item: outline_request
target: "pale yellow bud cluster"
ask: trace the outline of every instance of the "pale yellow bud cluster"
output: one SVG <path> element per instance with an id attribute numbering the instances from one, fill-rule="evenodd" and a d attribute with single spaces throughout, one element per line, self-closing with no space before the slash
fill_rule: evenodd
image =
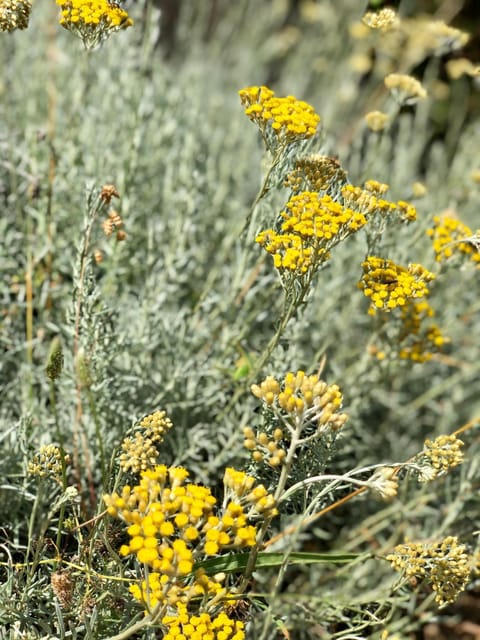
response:
<path id="1" fill-rule="evenodd" d="M 397 472 L 395 468 L 391 467 L 383 467 L 378 469 L 370 479 L 369 482 L 370 487 L 382 500 L 389 500 L 396 496 L 398 491 L 398 482 L 396 478 Z"/>
<path id="2" fill-rule="evenodd" d="M 119 457 L 119 463 L 122 470 L 126 472 L 139 473 L 154 468 L 157 463 L 158 450 L 157 447 L 163 440 L 166 433 L 171 429 L 173 425 L 170 419 L 166 416 L 166 412 L 159 410 L 143 418 L 140 424 L 139 430 L 132 436 L 124 439 L 121 446 L 123 452 Z"/>
<path id="3" fill-rule="evenodd" d="M 419 81 L 415 78 L 411 76 L 402 74 L 393 73 L 386 76 L 384 80 L 385 85 L 400 104 L 414 104 L 420 99 L 425 99 L 427 96 L 427 92 Z"/>
<path id="4" fill-rule="evenodd" d="M 70 458 L 68 454 L 63 453 L 59 447 L 52 444 L 41 446 L 39 450 L 28 464 L 28 472 L 30 475 L 37 476 L 42 478 L 49 477 L 56 480 L 61 480 L 62 474 L 63 466 L 69 464 Z"/>
<path id="5" fill-rule="evenodd" d="M 347 173 L 337 159 L 321 154 L 312 154 L 296 160 L 295 167 L 287 176 L 284 185 L 296 192 L 309 190 L 310 191 L 324 191 L 336 186 L 345 184 L 347 180 Z"/>
<path id="6" fill-rule="evenodd" d="M 244 444 L 245 448 L 252 452 L 252 457 L 255 462 L 264 462 L 273 467 L 277 467 L 281 465 L 285 459 L 286 455 L 286 451 L 282 447 L 280 443 L 284 436 L 282 429 L 276 428 L 271 437 L 265 432 L 255 432 L 252 428 L 247 426 L 243 432 L 245 437 Z"/>
<path id="7" fill-rule="evenodd" d="M 247 516 L 251 517 L 256 513 L 261 515 L 266 518 L 271 518 L 278 514 L 275 501 L 272 495 L 268 493 L 264 485 L 257 485 L 255 478 L 232 468 L 226 468 L 224 476 L 224 482 L 225 488 L 230 490 L 241 506 L 250 505 L 250 510 Z"/>
<path id="8" fill-rule="evenodd" d="M 376 110 L 367 113 L 364 118 L 367 125 L 370 130 L 374 132 L 379 132 L 384 130 L 390 119 L 389 115 L 383 112 Z"/>
<path id="9" fill-rule="evenodd" d="M 364 189 L 369 192 L 375 195 L 384 195 L 389 189 L 389 185 L 384 183 L 380 183 L 380 182 L 376 180 L 371 179 L 364 182 Z"/>
<path id="10" fill-rule="evenodd" d="M 123 452 L 118 458 L 121 469 L 125 472 L 131 472 L 136 474 L 154 467 L 157 463 L 158 451 L 150 438 L 145 437 L 143 433 L 138 432 L 133 436 L 124 439 L 121 446 Z"/>
<path id="11" fill-rule="evenodd" d="M 470 38 L 470 34 L 448 25 L 443 21 L 428 21 L 424 39 L 428 40 L 431 47 L 437 55 L 441 55 L 453 51 L 460 49 L 466 45 Z"/>
<path id="12" fill-rule="evenodd" d="M 151 414 L 147 415 L 141 420 L 140 425 L 144 430 L 146 436 L 150 438 L 155 442 L 162 442 L 167 432 L 174 426 L 164 410 L 158 410 Z"/>
<path id="13" fill-rule="evenodd" d="M 463 75 L 467 75 L 471 77 L 476 77 L 480 75 L 480 67 L 478 64 L 476 65 L 466 58 L 455 58 L 448 61 L 445 66 L 447 73 L 450 78 L 455 80 L 459 78 Z"/>
<path id="14" fill-rule="evenodd" d="M 368 12 L 363 16 L 362 21 L 363 23 L 372 29 L 378 29 L 383 31 L 387 31 L 399 24 L 399 20 L 395 11 L 390 8 L 384 8 L 377 12 Z"/>
<path id="15" fill-rule="evenodd" d="M 259 385 L 254 384 L 251 388 L 253 395 L 262 400 L 268 406 L 275 407 L 292 417 L 310 423 L 315 423 L 320 433 L 329 430 L 336 431 L 341 428 L 347 419 L 347 415 L 339 412 L 342 402 L 342 393 L 337 385 L 329 385 L 316 375 L 307 376 L 301 369 L 295 373 L 291 372 L 287 373 L 281 385 L 275 378 L 269 376 Z"/>
<path id="16" fill-rule="evenodd" d="M 4 31 L 11 32 L 18 29 L 22 30 L 28 27 L 32 5 L 29 0 L 0 0 L 0 31 Z"/>
<path id="17" fill-rule="evenodd" d="M 438 437 L 433 441 L 429 439 L 425 440 L 423 452 L 420 455 L 420 460 L 419 481 L 424 482 L 432 480 L 439 476 L 446 474 L 449 470 L 462 463 L 464 458 L 461 448 L 464 443 L 454 435 L 442 435 Z"/>
<path id="18" fill-rule="evenodd" d="M 436 594 L 435 599 L 441 606 L 454 602 L 469 581 L 471 569 L 471 560 L 466 552 L 466 546 L 458 543 L 457 537 L 448 536 L 442 541 L 419 543 L 408 542 L 395 547 L 392 554 L 386 556 L 394 569 L 404 573 L 409 577 L 425 578 L 431 585 Z"/>
<path id="19" fill-rule="evenodd" d="M 415 198 L 421 198 L 425 196 L 427 192 L 427 187 L 421 182 L 417 181 L 412 184 L 412 192 Z"/>

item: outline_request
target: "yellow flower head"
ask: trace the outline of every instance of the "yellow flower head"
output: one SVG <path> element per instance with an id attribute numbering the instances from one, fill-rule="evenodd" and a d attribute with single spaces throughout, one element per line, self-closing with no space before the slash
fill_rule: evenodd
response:
<path id="1" fill-rule="evenodd" d="M 418 80 L 410 75 L 393 73 L 386 76 L 384 80 L 384 84 L 391 92 L 400 104 L 414 104 L 420 99 L 425 99 L 427 96 L 427 92 Z"/>
<path id="2" fill-rule="evenodd" d="M 245 108 L 245 112 L 249 119 L 256 123 L 265 137 L 273 133 L 278 143 L 290 144 L 295 141 L 309 138 L 315 135 L 320 118 L 315 112 L 314 108 L 306 102 L 298 100 L 294 96 L 276 97 L 272 90 L 264 86 L 252 86 L 239 91 L 241 101 Z"/>
<path id="3" fill-rule="evenodd" d="M 61 25 L 79 37 L 87 49 L 94 48 L 116 31 L 127 28 L 133 25 L 133 21 L 126 12 L 117 3 L 106 0 L 55 0 L 60 5 L 62 13 L 59 21 Z"/>
<path id="4" fill-rule="evenodd" d="M 0 31 L 6 31 L 11 32 L 18 29 L 22 30 L 28 27 L 32 4 L 29 0 L 0 0 Z"/>
<path id="5" fill-rule="evenodd" d="M 364 274 L 358 286 L 371 301 L 371 309 L 373 314 L 376 310 L 389 311 L 396 308 L 405 306 L 410 299 L 421 298 L 428 295 L 429 291 L 426 283 L 434 279 L 435 275 L 418 264 L 412 264 L 405 268 L 389 260 L 373 256 L 369 256 L 362 264 Z"/>
<path id="6" fill-rule="evenodd" d="M 363 16 L 362 21 L 363 23 L 372 29 L 378 29 L 384 31 L 388 31 L 399 24 L 399 20 L 395 11 L 390 8 L 384 8 L 377 12 L 368 12 Z"/>
<path id="7" fill-rule="evenodd" d="M 44 478 L 49 477 L 56 480 L 60 480 L 62 475 L 63 466 L 68 465 L 70 461 L 70 456 L 57 446 L 52 444 L 41 446 L 39 451 L 35 454 L 33 458 L 28 464 L 28 474 Z"/>
<path id="8" fill-rule="evenodd" d="M 311 154 L 297 159 L 293 170 L 287 176 L 283 186 L 291 188 L 293 192 L 308 191 L 326 191 L 330 189 L 334 189 L 345 184 L 347 180 L 347 173 L 336 158 L 320 154 Z"/>
<path id="9" fill-rule="evenodd" d="M 292 272 L 298 275 L 304 274 L 311 268 L 315 269 L 330 258 L 330 249 L 343 240 L 363 227 L 367 222 L 365 216 L 361 212 L 356 212 L 334 200 L 328 195 L 321 196 L 316 192 L 302 192 L 293 196 L 287 204 L 285 210 L 280 214 L 284 221 L 279 233 L 271 229 L 261 232 L 255 240 L 269 253 L 274 256 L 274 264 L 277 269 Z"/>
<path id="10" fill-rule="evenodd" d="M 435 324 L 424 325 L 427 321 L 434 316 L 434 311 L 425 299 L 420 301 L 411 301 L 401 308 L 401 319 L 402 323 L 401 332 L 398 340 L 400 348 L 397 355 L 402 359 L 406 359 L 420 363 L 428 361 L 432 358 L 434 353 L 439 352 L 445 344 L 449 342 L 449 338 L 443 335 L 439 327 Z"/>
<path id="11" fill-rule="evenodd" d="M 431 585 L 436 594 L 435 599 L 441 607 L 454 602 L 465 587 L 469 580 L 471 563 L 465 545 L 458 544 L 458 538 L 450 536 L 440 541 L 421 543 L 408 542 L 395 547 L 392 554 L 386 556 L 394 569 L 404 573 L 409 577 L 425 578 Z"/>
<path id="12" fill-rule="evenodd" d="M 384 130 L 390 119 L 389 115 L 383 112 L 376 110 L 367 113 L 364 118 L 367 125 L 371 131 L 375 132 L 379 132 Z"/>
<path id="13" fill-rule="evenodd" d="M 329 430 L 336 431 L 341 428 L 347 419 L 347 415 L 339 412 L 343 397 L 338 385 L 329 385 L 316 375 L 307 376 L 303 371 L 288 372 L 281 383 L 269 375 L 262 383 L 252 385 L 251 390 L 253 394 L 267 405 L 272 407 L 293 417 L 301 417 L 305 423 L 315 423 L 320 433 Z"/>
<path id="14" fill-rule="evenodd" d="M 464 224 L 450 212 L 446 212 L 442 215 L 433 217 L 433 227 L 427 230 L 427 234 L 432 238 L 432 244 L 435 255 L 436 262 L 447 262 L 450 258 L 459 257 L 467 258 L 480 267 L 480 233 L 474 234 L 471 228 Z"/>
<path id="15" fill-rule="evenodd" d="M 447 473 L 451 469 L 462 463 L 464 458 L 463 452 L 461 449 L 464 443 L 454 435 L 442 435 L 438 437 L 433 441 L 429 439 L 425 440 L 423 452 L 419 456 L 419 480 L 422 482 L 427 482 Z"/>

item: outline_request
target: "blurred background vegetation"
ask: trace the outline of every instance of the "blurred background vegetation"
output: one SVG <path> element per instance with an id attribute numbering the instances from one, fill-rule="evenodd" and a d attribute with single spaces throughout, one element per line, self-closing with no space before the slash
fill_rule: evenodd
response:
<path id="1" fill-rule="evenodd" d="M 279 95 L 291 94 L 312 104 L 322 119 L 322 131 L 310 149 L 338 158 L 354 185 L 371 178 L 390 184 L 391 199 L 412 200 L 420 213 L 417 224 L 387 231 L 383 250 L 400 263 L 418 262 L 435 269 L 434 256 L 425 232 L 434 216 L 449 208 L 474 229 L 479 226 L 480 184 L 471 176 L 480 169 L 479 78 L 450 78 L 446 63 L 460 56 L 480 61 L 480 23 L 476 1 L 414 1 L 392 3 L 409 26 L 400 42 L 367 32 L 358 25 L 367 5 L 353 0 L 229 1 L 125 1 L 136 26 L 111 38 L 101 49 L 87 54 L 76 39 L 59 28 L 55 3 L 36 3 L 28 31 L 1 35 L 0 42 L 0 266 L 1 270 L 0 365 L 0 540 L 19 562 L 31 548 L 31 536 L 50 549 L 41 507 L 30 517 L 35 500 L 48 506 L 49 496 L 38 496 L 35 480 L 26 476 L 27 463 L 40 445 L 61 439 L 66 449 L 77 451 L 71 480 L 80 489 L 82 518 L 87 520 L 103 508 L 96 502 L 109 487 L 101 473 L 100 448 L 109 459 L 134 421 L 161 406 L 176 425 L 165 442 L 164 463 L 187 466 L 195 481 L 217 484 L 226 465 L 247 463 L 240 427 L 256 422 L 256 402 L 237 373 L 246 355 L 254 359 L 264 349 L 275 328 L 280 306 L 279 284 L 270 261 L 259 262 L 262 250 L 240 230 L 261 182 L 265 161 L 258 133 L 242 112 L 237 93 L 243 86 L 267 84 Z M 357 284 L 366 248 L 360 237 L 337 249 L 331 266 L 321 274 L 308 303 L 259 377 L 299 368 L 313 373 L 325 355 L 324 378 L 341 386 L 350 418 L 331 463 L 335 473 L 372 463 L 403 460 L 421 449 L 424 438 L 450 432 L 479 415 L 480 337 L 479 273 L 468 267 L 447 270 L 435 285 L 431 299 L 439 324 L 452 341 L 445 355 L 424 364 L 376 361 L 367 351 L 375 328 Z M 409 593 L 391 607 L 387 623 L 377 624 L 371 613 L 395 580 L 389 567 L 371 563 L 343 571 L 293 571 L 278 607 L 290 611 L 293 638 L 346 637 L 352 621 L 364 626 L 361 637 L 376 637 L 386 627 L 403 638 L 480 637 L 473 588 L 457 606 L 439 613 L 424 605 L 425 595 Z M 407 482 L 397 502 L 386 506 L 362 497 L 321 520 L 304 537 L 305 548 L 383 551 L 403 540 L 450 534 L 463 536 L 473 544 L 478 521 L 478 432 L 466 435 L 468 461 L 453 475 L 427 489 Z M 78 298 L 80 253 L 86 226 L 86 195 L 91 187 L 113 182 L 122 197 L 115 204 L 125 224 L 126 239 L 119 243 L 103 236 L 100 223 L 93 230 L 91 250 L 102 252 L 101 262 L 90 261 L 86 275 L 78 346 L 89 380 L 79 386 L 78 359 L 74 363 L 75 303 Z M 44 593 L 47 577 L 41 570 L 26 580 L 6 577 L 0 592 L 6 598 L 0 621 L 7 630 L 18 620 L 36 637 L 56 632 L 51 600 Z M 365 112 L 383 108 L 388 96 L 382 79 L 389 72 L 411 73 L 424 82 L 430 98 L 414 107 L 403 108 L 386 134 L 373 134 L 364 123 Z M 469 32 L 472 37 L 464 49 L 433 52 L 418 45 L 419 26 L 427 15 Z M 65 359 L 63 375 L 52 384 L 44 370 L 52 340 L 59 335 Z M 288 197 L 280 184 L 261 205 L 257 222 L 271 224 Z M 121 624 L 113 606 L 98 624 Z M 426 186 L 426 196 L 416 199 L 411 186 L 418 181 Z"/>

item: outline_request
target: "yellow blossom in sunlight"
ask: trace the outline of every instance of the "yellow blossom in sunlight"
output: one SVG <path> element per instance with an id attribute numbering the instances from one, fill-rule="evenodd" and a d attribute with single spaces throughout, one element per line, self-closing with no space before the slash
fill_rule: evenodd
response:
<path id="1" fill-rule="evenodd" d="M 278 143 L 289 144 L 297 140 L 307 139 L 315 135 L 320 119 L 311 105 L 292 96 L 282 97 L 277 97 L 272 90 L 264 86 L 251 86 L 239 91 L 241 102 L 249 119 L 256 123 L 263 135 L 267 136 L 273 133 L 274 137 Z"/>
<path id="2" fill-rule="evenodd" d="M 390 119 L 389 115 L 380 111 L 376 110 L 367 113 L 364 118 L 367 125 L 373 132 L 378 132 L 384 130 Z"/>
<path id="3" fill-rule="evenodd" d="M 398 339 L 398 344 L 399 348 L 398 355 L 401 359 L 408 359 L 414 362 L 425 362 L 431 359 L 434 353 L 440 351 L 445 344 L 449 342 L 449 338 L 443 335 L 440 329 L 437 325 L 432 323 L 425 325 L 426 321 L 434 316 L 434 311 L 425 299 L 420 301 L 411 301 L 401 308 L 401 330 Z"/>
<path id="4" fill-rule="evenodd" d="M 403 74 L 391 73 L 385 77 L 384 82 L 385 86 L 390 90 L 392 94 L 400 104 L 413 104 L 419 100 L 427 97 L 427 93 L 419 81 L 415 78 L 411 76 Z"/>
<path id="5" fill-rule="evenodd" d="M 29 0 L 0 0 L 0 31 L 4 31 L 11 32 L 18 29 L 20 30 L 25 29 L 28 27 L 32 5 Z"/>
<path id="6" fill-rule="evenodd" d="M 377 214 L 383 216 L 396 215 L 404 222 L 412 222 L 416 220 L 417 214 L 415 207 L 409 203 L 404 201 L 392 202 L 380 197 L 388 191 L 388 185 L 372 180 L 367 180 L 364 184 L 364 188 L 359 187 L 351 184 L 347 184 L 341 188 L 341 192 L 345 205 L 363 213 L 367 216 L 372 216 Z"/>
<path id="7" fill-rule="evenodd" d="M 318 375 L 307 376 L 302 370 L 295 372 L 288 372 L 281 383 L 269 375 L 262 383 L 252 385 L 251 390 L 254 396 L 260 399 L 268 406 L 274 407 L 293 417 L 301 418 L 305 423 L 315 424 L 320 433 L 330 430 L 335 431 L 339 430 L 347 420 L 347 415 L 337 411 L 341 408 L 343 397 L 338 385 L 330 385 L 319 379 Z M 266 444 L 265 438 L 263 443 L 261 437 L 257 434 L 257 438 L 260 444 Z"/>
<path id="8" fill-rule="evenodd" d="M 378 29 L 383 31 L 387 31 L 399 25 L 399 19 L 395 11 L 390 8 L 384 8 L 376 12 L 368 12 L 363 16 L 362 21 L 363 23 L 372 29 Z"/>
<path id="9" fill-rule="evenodd" d="M 421 198 L 425 196 L 427 192 L 427 190 L 426 185 L 421 182 L 417 181 L 412 184 L 412 192 L 415 198 Z"/>
<path id="10" fill-rule="evenodd" d="M 306 191 L 293 196 L 286 205 L 286 209 L 280 214 L 283 219 L 279 232 L 272 229 L 262 231 L 255 240 L 269 253 L 274 256 L 274 264 L 277 269 L 291 272 L 297 275 L 305 274 L 311 269 L 315 269 L 330 258 L 330 249 L 366 225 L 366 217 L 360 212 L 356 212 L 327 195 Z"/>
<path id="11" fill-rule="evenodd" d="M 369 480 L 369 488 L 373 491 L 383 500 L 390 500 L 397 495 L 399 484 L 397 478 L 397 472 L 395 468 L 391 467 L 380 467 Z"/>
<path id="12" fill-rule="evenodd" d="M 284 463 L 287 453 L 281 442 L 284 437 L 283 429 L 276 428 L 271 436 L 264 432 L 256 432 L 250 427 L 245 427 L 243 432 L 245 437 L 244 444 L 245 448 L 252 452 L 252 458 L 257 462 L 262 461 L 272 467 L 278 467 Z"/>
<path id="13" fill-rule="evenodd" d="M 451 469 L 461 464 L 464 459 L 462 448 L 464 443 L 454 435 L 441 435 L 434 440 L 426 439 L 424 445 L 424 449 L 418 457 L 419 471 L 419 481 L 424 482 L 430 481 L 440 476 L 445 475 Z"/>
<path id="14" fill-rule="evenodd" d="M 142 420 L 135 434 L 124 439 L 121 446 L 123 452 L 118 458 L 121 469 L 125 472 L 139 473 L 155 466 L 157 462 L 158 452 L 158 446 L 163 440 L 165 435 L 173 426 L 171 421 L 166 415 L 165 411 L 157 411 L 152 414 L 146 416 Z"/>
<path id="15" fill-rule="evenodd" d="M 128 28 L 133 25 L 133 20 L 129 17 L 128 13 L 117 4 L 108 0 L 55 0 L 61 8 L 61 16 L 59 21 L 62 26 L 80 38 L 87 49 L 91 49 L 96 47 L 113 33 L 119 30 Z"/>
<path id="16" fill-rule="evenodd" d="M 358 53 L 353 55 L 349 59 L 349 65 L 353 71 L 362 74 L 366 74 L 372 69 L 373 65 L 373 61 L 371 57 L 366 53 Z"/>
<path id="17" fill-rule="evenodd" d="M 393 568 L 409 577 L 425 578 L 430 584 L 435 593 L 435 600 L 440 606 L 444 606 L 455 601 L 459 594 L 463 591 L 469 580 L 471 569 L 471 562 L 464 545 L 458 543 L 458 537 L 449 536 L 440 541 L 430 542 L 408 542 L 396 546 L 391 554 L 387 556 L 387 560 L 391 562 Z"/>
<path id="18" fill-rule="evenodd" d="M 442 55 L 452 51 L 458 50 L 466 45 L 470 38 L 470 34 L 448 25 L 443 21 L 435 21 L 429 20 L 426 25 L 425 34 L 426 41 L 431 41 L 430 45 L 437 55 Z"/>
<path id="19" fill-rule="evenodd" d="M 130 590 L 134 597 L 144 603 L 150 608 L 159 603 L 176 605 L 180 602 L 186 603 L 192 598 L 205 595 L 215 597 L 227 594 L 226 590 L 216 577 L 210 578 L 200 569 L 192 576 L 194 565 L 200 560 L 226 551 L 251 547 L 256 544 L 257 530 L 251 520 L 269 520 L 278 513 L 273 498 L 262 485 L 257 484 L 255 478 L 229 467 L 225 472 L 223 506 L 219 508 L 210 488 L 188 482 L 188 472 L 183 468 L 158 465 L 141 473 L 139 482 L 136 486 L 125 485 L 122 490 L 103 497 L 108 512 L 111 516 L 120 518 L 126 523 L 129 541 L 121 546 L 119 551 L 122 556 L 135 555 L 138 561 L 149 568 L 146 580 L 131 585 Z"/>
<path id="20" fill-rule="evenodd" d="M 458 79 L 463 75 L 467 75 L 473 77 L 480 75 L 480 67 L 478 64 L 476 65 L 469 60 L 465 58 L 455 58 L 446 62 L 446 65 L 445 65 L 448 76 L 452 79 Z"/>
<path id="21" fill-rule="evenodd" d="M 199 613 L 198 615 L 193 615 L 188 612 L 187 607 L 184 603 L 178 603 L 175 614 L 167 614 L 162 618 L 162 622 L 168 629 L 167 633 L 161 637 L 165 640 L 244 640 L 245 635 L 243 622 L 231 619 L 224 611 L 214 616 L 206 612 Z"/>
<path id="22" fill-rule="evenodd" d="M 435 276 L 419 264 L 410 264 L 406 269 L 390 260 L 370 255 L 362 264 L 364 274 L 358 286 L 371 301 L 371 309 L 373 313 L 377 310 L 388 311 L 406 305 L 409 300 L 426 296 L 429 292 L 427 283 L 433 280 Z"/>
<path id="23" fill-rule="evenodd" d="M 427 230 L 427 234 L 432 240 L 432 244 L 435 255 L 436 262 L 445 262 L 454 257 L 466 257 L 480 268 L 480 233 L 474 234 L 471 228 L 464 224 L 454 216 L 453 212 L 447 212 L 442 215 L 433 217 L 433 227 Z"/>
<path id="24" fill-rule="evenodd" d="M 295 192 L 306 191 L 319 191 L 336 190 L 347 183 L 347 173 L 336 158 L 320 154 L 311 154 L 298 158 L 295 162 L 294 169 L 288 173 L 283 185 L 290 188 Z"/>
<path id="25" fill-rule="evenodd" d="M 47 445 L 42 445 L 39 450 L 28 464 L 28 471 L 29 475 L 37 476 L 42 478 L 49 477 L 58 481 L 61 479 L 64 466 L 70 464 L 70 456 L 62 451 L 58 446 L 51 444 Z"/>
<path id="26" fill-rule="evenodd" d="M 368 38 L 370 34 L 370 28 L 362 21 L 357 21 L 349 24 L 349 33 L 351 37 L 357 40 L 364 40 Z"/>

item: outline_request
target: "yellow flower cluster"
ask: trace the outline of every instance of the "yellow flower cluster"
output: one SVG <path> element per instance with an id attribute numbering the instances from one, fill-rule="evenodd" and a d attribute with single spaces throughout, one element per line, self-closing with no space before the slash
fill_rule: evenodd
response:
<path id="1" fill-rule="evenodd" d="M 17 29 L 25 29 L 28 27 L 32 4 L 29 0 L 0 0 L 0 31 L 4 31 L 11 32 Z"/>
<path id="2" fill-rule="evenodd" d="M 245 109 L 246 115 L 257 125 L 264 136 L 270 131 L 274 133 L 279 141 L 287 144 L 299 140 L 307 139 L 315 135 L 320 119 L 311 105 L 292 96 L 282 97 L 277 97 L 272 90 L 265 86 L 250 86 L 239 91 L 241 102 Z"/>
<path id="3" fill-rule="evenodd" d="M 127 28 L 133 25 L 133 20 L 129 17 L 128 12 L 121 8 L 117 3 L 106 0 L 55 0 L 61 8 L 60 24 L 80 38 L 86 48 L 94 48 L 113 33 L 121 29 Z"/>
<path id="4" fill-rule="evenodd" d="M 168 632 L 163 637 L 164 640 L 243 640 L 245 637 L 243 622 L 230 619 L 226 613 L 222 612 L 212 619 L 209 613 L 204 612 L 197 615 L 189 615 L 186 605 L 179 603 L 177 611 L 174 615 L 167 615 L 162 618 L 162 623 L 168 628 Z"/>
<path id="5" fill-rule="evenodd" d="M 318 267 L 322 262 L 326 262 L 330 256 L 329 250 L 334 246 L 363 227 L 367 222 L 365 217 L 362 213 L 354 211 L 333 200 L 329 195 L 320 196 L 317 192 L 306 191 L 293 196 L 287 204 L 285 210 L 280 214 L 284 221 L 281 225 L 281 229 L 279 233 L 271 229 L 263 231 L 257 236 L 256 241 L 269 253 L 274 256 L 274 264 L 277 269 L 289 271 L 299 275 L 306 273 L 309 269 Z"/>
<path id="6" fill-rule="evenodd" d="M 400 104 L 414 104 L 420 99 L 425 99 L 427 96 L 427 92 L 419 81 L 415 78 L 411 76 L 403 74 L 391 73 L 385 77 L 384 82 L 385 85 Z"/>
<path id="7" fill-rule="evenodd" d="M 480 241 L 479 234 L 474 235 L 471 229 L 456 218 L 447 215 L 433 217 L 434 224 L 432 228 L 427 230 L 427 235 L 432 238 L 432 243 L 435 256 L 437 262 L 444 262 L 455 256 L 462 256 L 467 257 L 478 266 L 480 266 Z"/>
<path id="8" fill-rule="evenodd" d="M 163 440 L 165 435 L 173 426 L 171 421 L 166 415 L 165 411 L 157 411 L 142 419 L 140 423 L 141 429 L 132 436 L 124 439 L 121 446 L 123 452 L 119 457 L 119 462 L 121 469 L 125 472 L 139 473 L 155 466 L 157 461 L 158 451 L 157 447 Z"/>
<path id="9" fill-rule="evenodd" d="M 267 406 L 276 407 L 291 416 L 304 422 L 316 424 L 320 433 L 327 430 L 338 431 L 347 420 L 347 414 L 337 412 L 341 408 L 343 396 L 337 384 L 329 385 L 316 375 L 307 376 L 302 370 L 295 372 L 288 372 L 281 383 L 270 375 L 259 385 L 252 385 L 251 390 L 254 396 L 262 400 Z"/>
<path id="10" fill-rule="evenodd" d="M 441 606 L 454 602 L 465 587 L 469 580 L 471 568 L 471 563 L 465 545 L 459 544 L 457 537 L 450 536 L 441 541 L 426 543 L 417 543 L 409 542 L 395 547 L 392 554 L 386 556 L 395 570 L 403 572 L 409 577 L 426 578 L 431 585 L 436 594 L 435 599 Z"/>
<path id="11" fill-rule="evenodd" d="M 374 110 L 367 113 L 364 118 L 366 123 L 370 130 L 377 132 L 384 130 L 390 119 L 390 116 L 387 114 L 378 110 Z"/>
<path id="12" fill-rule="evenodd" d="M 41 446 L 38 452 L 28 464 L 28 474 L 43 478 L 48 477 L 57 480 L 61 480 L 63 465 L 69 464 L 70 460 L 69 455 L 64 453 L 62 457 L 62 451 L 58 446 L 51 444 Z"/>
<path id="13" fill-rule="evenodd" d="M 153 469 L 142 472 L 139 484 L 133 487 L 124 486 L 120 494 L 116 492 L 103 497 L 108 513 L 125 521 L 130 541 L 119 549 L 122 556 L 134 554 L 139 562 L 146 565 L 152 570 L 140 585 L 134 584 L 130 589 L 134 596 L 151 608 L 159 603 L 174 605 L 178 602 L 187 602 L 194 596 L 209 594 L 217 595 L 222 588 L 218 582 L 209 579 L 202 571 L 192 572 L 197 560 L 220 553 L 224 550 L 252 547 L 256 542 L 256 528 L 248 522 L 253 517 L 270 518 L 277 514 L 273 499 L 262 485 L 255 486 L 255 479 L 232 469 L 226 469 L 224 480 L 226 490 L 224 505 L 219 516 L 214 513 L 216 501 L 209 488 L 187 482 L 188 473 L 184 468 L 159 465 Z"/>
<path id="14" fill-rule="evenodd" d="M 434 352 L 437 352 L 449 339 L 443 335 L 439 327 L 435 324 L 431 324 L 424 328 L 424 321 L 434 316 L 434 312 L 427 301 L 423 300 L 418 302 L 411 302 L 401 308 L 402 329 L 399 338 L 399 342 L 402 345 L 398 353 L 399 357 L 403 359 L 409 359 L 415 362 L 425 362 L 431 359 Z"/>
<path id="15" fill-rule="evenodd" d="M 437 21 L 428 21 L 427 26 L 426 40 L 430 39 L 431 41 L 430 47 L 435 50 L 436 55 L 443 55 L 446 53 L 457 50 L 465 46 L 468 42 L 470 38 L 470 34 L 446 24 L 444 21 L 439 20 Z"/>
<path id="16" fill-rule="evenodd" d="M 299 276 L 308 272 L 310 268 L 316 267 L 329 259 L 330 254 L 323 249 L 320 249 L 316 252 L 304 242 L 302 238 L 292 233 L 278 233 L 271 229 L 262 231 L 256 238 L 256 241 L 269 253 L 274 256 L 274 266 L 280 271 L 290 272 Z"/>
<path id="17" fill-rule="evenodd" d="M 373 29 L 378 29 L 384 31 L 386 31 L 394 27 L 398 22 L 398 18 L 396 12 L 390 8 L 384 8 L 377 12 L 368 12 L 363 16 L 362 21 L 364 24 Z"/>
<path id="18" fill-rule="evenodd" d="M 424 444 L 424 448 L 419 457 L 419 480 L 423 482 L 432 480 L 439 476 L 446 474 L 449 470 L 457 466 L 463 462 L 464 456 L 461 448 L 464 443 L 454 435 L 442 435 L 433 440 L 427 439 Z"/>
<path id="19" fill-rule="evenodd" d="M 225 494 L 230 496 L 233 500 L 240 500 L 240 505 L 247 513 L 247 518 L 253 518 L 257 515 L 261 515 L 266 519 L 270 519 L 277 515 L 278 513 L 273 496 L 269 494 L 263 485 L 259 485 L 255 486 L 255 478 L 249 476 L 245 473 L 231 468 L 226 468 L 224 476 L 224 483 L 226 490 Z"/>
<path id="20" fill-rule="evenodd" d="M 271 437 L 265 432 L 256 433 L 252 428 L 247 426 L 243 431 L 245 436 L 244 445 L 247 450 L 252 451 L 252 457 L 255 462 L 259 462 L 264 461 L 272 467 L 279 467 L 286 458 L 286 452 L 280 443 L 285 436 L 281 428 L 276 428 Z"/>
<path id="21" fill-rule="evenodd" d="M 419 264 L 410 264 L 406 269 L 390 260 L 370 255 L 362 264 L 364 274 L 358 286 L 371 301 L 370 313 L 374 314 L 377 310 L 388 311 L 406 305 L 408 301 L 428 295 L 429 291 L 426 283 L 434 279 L 434 275 Z"/>
<path id="22" fill-rule="evenodd" d="M 313 154 L 296 159 L 294 168 L 287 176 L 284 182 L 284 186 L 291 188 L 293 192 L 306 191 L 324 191 L 345 184 L 347 180 L 347 173 L 336 159 L 322 154 Z"/>
<path id="23" fill-rule="evenodd" d="M 363 188 L 349 184 L 342 187 L 342 194 L 345 205 L 362 212 L 366 215 L 378 214 L 386 216 L 392 213 L 397 213 L 400 218 L 408 223 L 416 220 L 417 214 L 416 210 L 414 206 L 404 201 L 392 202 L 379 197 L 388 191 L 388 185 L 373 180 L 365 181 Z"/>
<path id="24" fill-rule="evenodd" d="M 440 57 L 464 46 L 469 38 L 469 34 L 449 26 L 442 21 L 433 21 L 429 15 L 420 16 L 418 13 L 410 18 L 397 16 L 392 24 L 393 28 L 385 28 L 379 37 L 371 30 L 380 27 L 384 19 L 388 23 L 388 13 L 385 9 L 377 13 L 368 15 L 364 21 L 352 23 L 350 27 L 350 34 L 357 41 L 352 58 L 361 61 L 361 73 L 371 72 L 384 74 L 397 71 L 398 61 L 402 59 L 402 67 L 406 69 L 418 68 L 422 63 L 430 57 Z M 370 21 L 372 26 L 367 26 Z"/>
<path id="25" fill-rule="evenodd" d="M 478 77 L 480 74 L 480 66 L 476 65 L 470 60 L 466 58 L 453 58 L 447 61 L 445 66 L 447 73 L 450 78 L 455 80 L 459 78 L 463 75 L 467 75 L 471 77 Z"/>
<path id="26" fill-rule="evenodd" d="M 392 467 L 380 467 L 369 480 L 370 489 L 374 491 L 382 500 L 390 500 L 397 495 L 399 484 L 397 478 L 397 470 Z"/>

